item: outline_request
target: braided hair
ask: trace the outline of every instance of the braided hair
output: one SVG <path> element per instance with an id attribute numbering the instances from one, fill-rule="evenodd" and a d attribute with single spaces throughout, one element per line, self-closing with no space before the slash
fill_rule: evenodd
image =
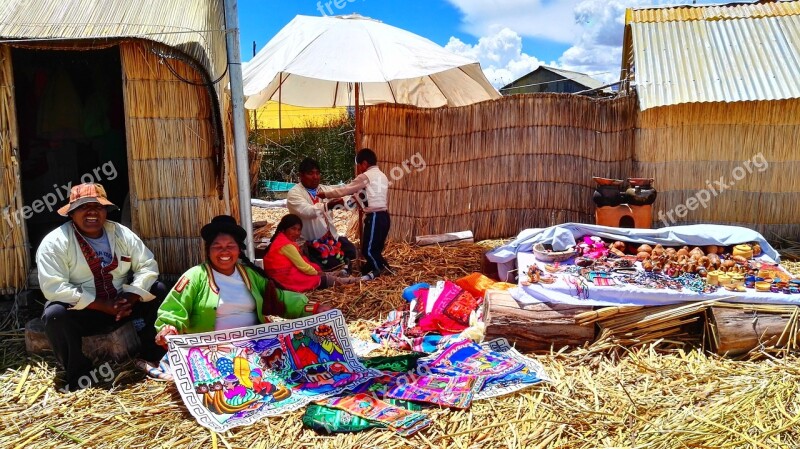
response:
<path id="1" fill-rule="evenodd" d="M 272 237 L 271 237 L 269 246 L 266 248 L 268 253 L 272 244 L 279 234 L 292 227 L 299 224 L 302 230 L 302 219 L 298 216 L 294 214 L 287 214 L 282 217 L 276 228 Z"/>

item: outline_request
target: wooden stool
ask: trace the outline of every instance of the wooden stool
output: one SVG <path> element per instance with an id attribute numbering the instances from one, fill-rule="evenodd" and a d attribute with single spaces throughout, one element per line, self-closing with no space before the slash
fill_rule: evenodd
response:
<path id="1" fill-rule="evenodd" d="M 613 227 L 626 228 L 651 229 L 652 225 L 652 209 L 651 205 L 638 206 L 634 205 L 623 204 L 618 206 L 610 206 L 596 207 L 596 214 L 595 221 L 597 225 Z"/>
<path id="2" fill-rule="evenodd" d="M 82 338 L 82 348 L 86 357 L 96 362 L 111 360 L 118 362 L 125 361 L 138 352 L 141 345 L 140 341 L 132 322 L 128 321 L 106 333 L 88 336 Z M 42 354 L 52 350 L 44 330 L 44 324 L 41 319 L 37 318 L 27 322 L 25 328 L 25 341 L 26 351 L 31 354 Z"/>

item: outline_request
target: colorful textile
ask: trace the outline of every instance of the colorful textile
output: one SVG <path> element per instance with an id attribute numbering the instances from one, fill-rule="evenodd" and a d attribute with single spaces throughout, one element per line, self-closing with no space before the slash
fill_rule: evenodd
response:
<path id="1" fill-rule="evenodd" d="M 486 380 L 484 376 L 474 375 L 431 374 L 419 376 L 411 376 L 410 382 L 396 382 L 384 393 L 385 397 L 414 401 L 430 403 L 448 407 L 465 409 L 469 407 L 476 393 L 480 391 Z"/>
<path id="2" fill-rule="evenodd" d="M 482 298 L 487 290 L 507 290 L 516 287 L 516 284 L 496 281 L 480 273 L 475 272 L 471 274 L 458 279 L 455 282 L 458 286 L 465 290 L 477 298 Z"/>
<path id="3" fill-rule="evenodd" d="M 485 381 L 483 388 L 476 394 L 475 399 L 482 399 L 507 394 L 549 379 L 539 363 L 525 356 L 510 347 L 506 339 L 499 339 L 479 345 L 467 340 L 458 341 L 437 353 L 419 360 L 418 372 L 433 373 L 445 376 L 455 376 L 472 375 L 482 377 Z"/>
<path id="4" fill-rule="evenodd" d="M 317 401 L 318 404 L 333 408 L 344 410 L 353 415 L 380 423 L 388 427 L 402 436 L 409 436 L 432 424 L 425 414 L 413 412 L 387 403 L 368 394 L 362 393 L 343 397 L 329 398 L 325 400 Z"/>
<path id="5" fill-rule="evenodd" d="M 225 331 L 172 336 L 168 337 L 170 362 L 177 387 L 188 409 L 201 425 L 219 433 L 233 427 L 254 423 L 265 416 L 279 415 L 299 408 L 311 402 L 339 394 L 381 374 L 378 370 L 365 368 L 357 359 L 350 344 L 349 334 L 343 317 L 339 309 L 305 318 Z"/>
<path id="6" fill-rule="evenodd" d="M 487 381 L 499 380 L 524 368 L 523 364 L 515 360 L 500 354 L 495 353 L 469 340 L 462 340 L 452 344 L 437 354 L 421 361 L 421 368 L 433 373 L 456 375 L 478 375 L 485 377 Z"/>
<path id="7" fill-rule="evenodd" d="M 373 331 L 372 337 L 374 341 L 379 343 L 383 342 L 392 348 L 403 350 L 408 350 L 427 353 L 432 353 L 445 346 L 458 336 L 454 335 L 443 336 L 437 333 L 425 332 L 418 336 L 411 336 L 407 335 L 408 311 L 396 310 L 389 313 L 385 322 Z"/>
<path id="8" fill-rule="evenodd" d="M 481 347 L 491 352 L 492 355 L 507 357 L 523 364 L 523 368 L 507 376 L 489 381 L 485 385 L 483 389 L 475 396 L 476 400 L 491 398 L 513 393 L 520 390 L 537 384 L 543 382 L 550 382 L 551 380 L 544 368 L 540 363 L 520 353 L 510 345 L 504 337 L 487 342 L 481 343 Z"/>
<path id="9" fill-rule="evenodd" d="M 444 335 L 460 333 L 469 326 L 469 318 L 471 313 L 477 309 L 479 303 L 470 293 L 464 290 L 451 281 L 445 281 L 444 289 L 435 302 L 430 312 L 419 319 L 418 326 L 422 331 L 433 331 L 438 332 Z"/>
<path id="10" fill-rule="evenodd" d="M 366 419 L 352 414 L 343 410 L 316 404 L 309 404 L 302 418 L 303 425 L 318 431 L 323 431 L 328 433 L 349 432 L 354 432 L 374 428 L 384 428 L 387 426 L 379 422 Z M 414 403 L 392 399 L 384 399 L 385 402 L 395 406 L 401 407 L 411 411 L 420 411 L 422 407 Z"/>

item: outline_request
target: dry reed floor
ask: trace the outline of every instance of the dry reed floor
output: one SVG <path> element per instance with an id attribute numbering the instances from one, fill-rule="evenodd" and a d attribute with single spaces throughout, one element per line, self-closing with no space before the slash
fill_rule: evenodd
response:
<path id="1" fill-rule="evenodd" d="M 53 360 L 25 356 L 22 335 L 17 331 L 0 333 L 0 448 L 168 448 L 175 447 L 220 448 L 429 448 L 692 448 L 800 448 L 800 365 L 797 355 L 751 361 L 726 360 L 697 351 L 667 350 L 650 347 L 629 352 L 621 348 L 611 354 L 598 355 L 581 348 L 534 356 L 544 365 L 554 381 L 509 396 L 476 402 L 466 411 L 430 409 L 434 425 L 407 440 L 383 429 L 329 436 L 303 428 L 300 420 L 303 410 L 216 435 L 195 423 L 170 385 L 144 379 L 130 364 L 114 366 L 115 379 L 97 388 L 62 395 L 53 387 L 56 370 Z M 389 260 L 396 262 L 398 274 L 369 284 L 346 286 L 313 295 L 343 308 L 354 334 L 365 339 L 386 312 L 401 304 L 401 288 L 415 282 L 458 277 L 476 270 L 486 246 L 432 247 L 417 249 L 401 244 L 391 244 L 388 252 Z M 378 354 L 393 353 L 383 348 Z"/>

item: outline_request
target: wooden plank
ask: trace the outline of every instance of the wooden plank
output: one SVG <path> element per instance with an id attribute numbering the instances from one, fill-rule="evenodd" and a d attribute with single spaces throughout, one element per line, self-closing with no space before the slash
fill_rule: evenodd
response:
<path id="1" fill-rule="evenodd" d="M 451 245 L 461 243 L 474 243 L 473 235 L 471 231 L 460 231 L 462 232 L 457 232 L 442 234 L 419 236 L 416 237 L 416 245 L 421 246 L 425 246 L 437 244 L 444 245 Z"/>
<path id="2" fill-rule="evenodd" d="M 715 330 L 712 336 L 712 345 L 717 354 L 732 356 L 740 355 L 748 352 L 762 344 L 766 346 L 772 346 L 778 343 L 785 346 L 787 341 L 778 342 L 787 325 L 791 322 L 792 313 L 772 313 L 764 311 L 722 307 L 710 307 L 710 320 Z M 790 344 L 797 345 L 799 341 L 795 341 Z M 786 341 L 786 336 L 782 339 Z"/>
<path id="3" fill-rule="evenodd" d="M 579 306 L 550 303 L 542 303 L 522 306 L 506 291 L 489 290 L 486 294 L 488 305 L 488 313 L 485 320 L 487 324 L 486 340 L 503 337 L 507 339 L 521 351 L 531 351 L 548 350 L 552 347 L 557 350 L 565 346 L 580 346 L 593 340 L 595 335 L 595 326 L 579 326 L 574 319 L 577 315 L 591 310 L 590 306 Z"/>

